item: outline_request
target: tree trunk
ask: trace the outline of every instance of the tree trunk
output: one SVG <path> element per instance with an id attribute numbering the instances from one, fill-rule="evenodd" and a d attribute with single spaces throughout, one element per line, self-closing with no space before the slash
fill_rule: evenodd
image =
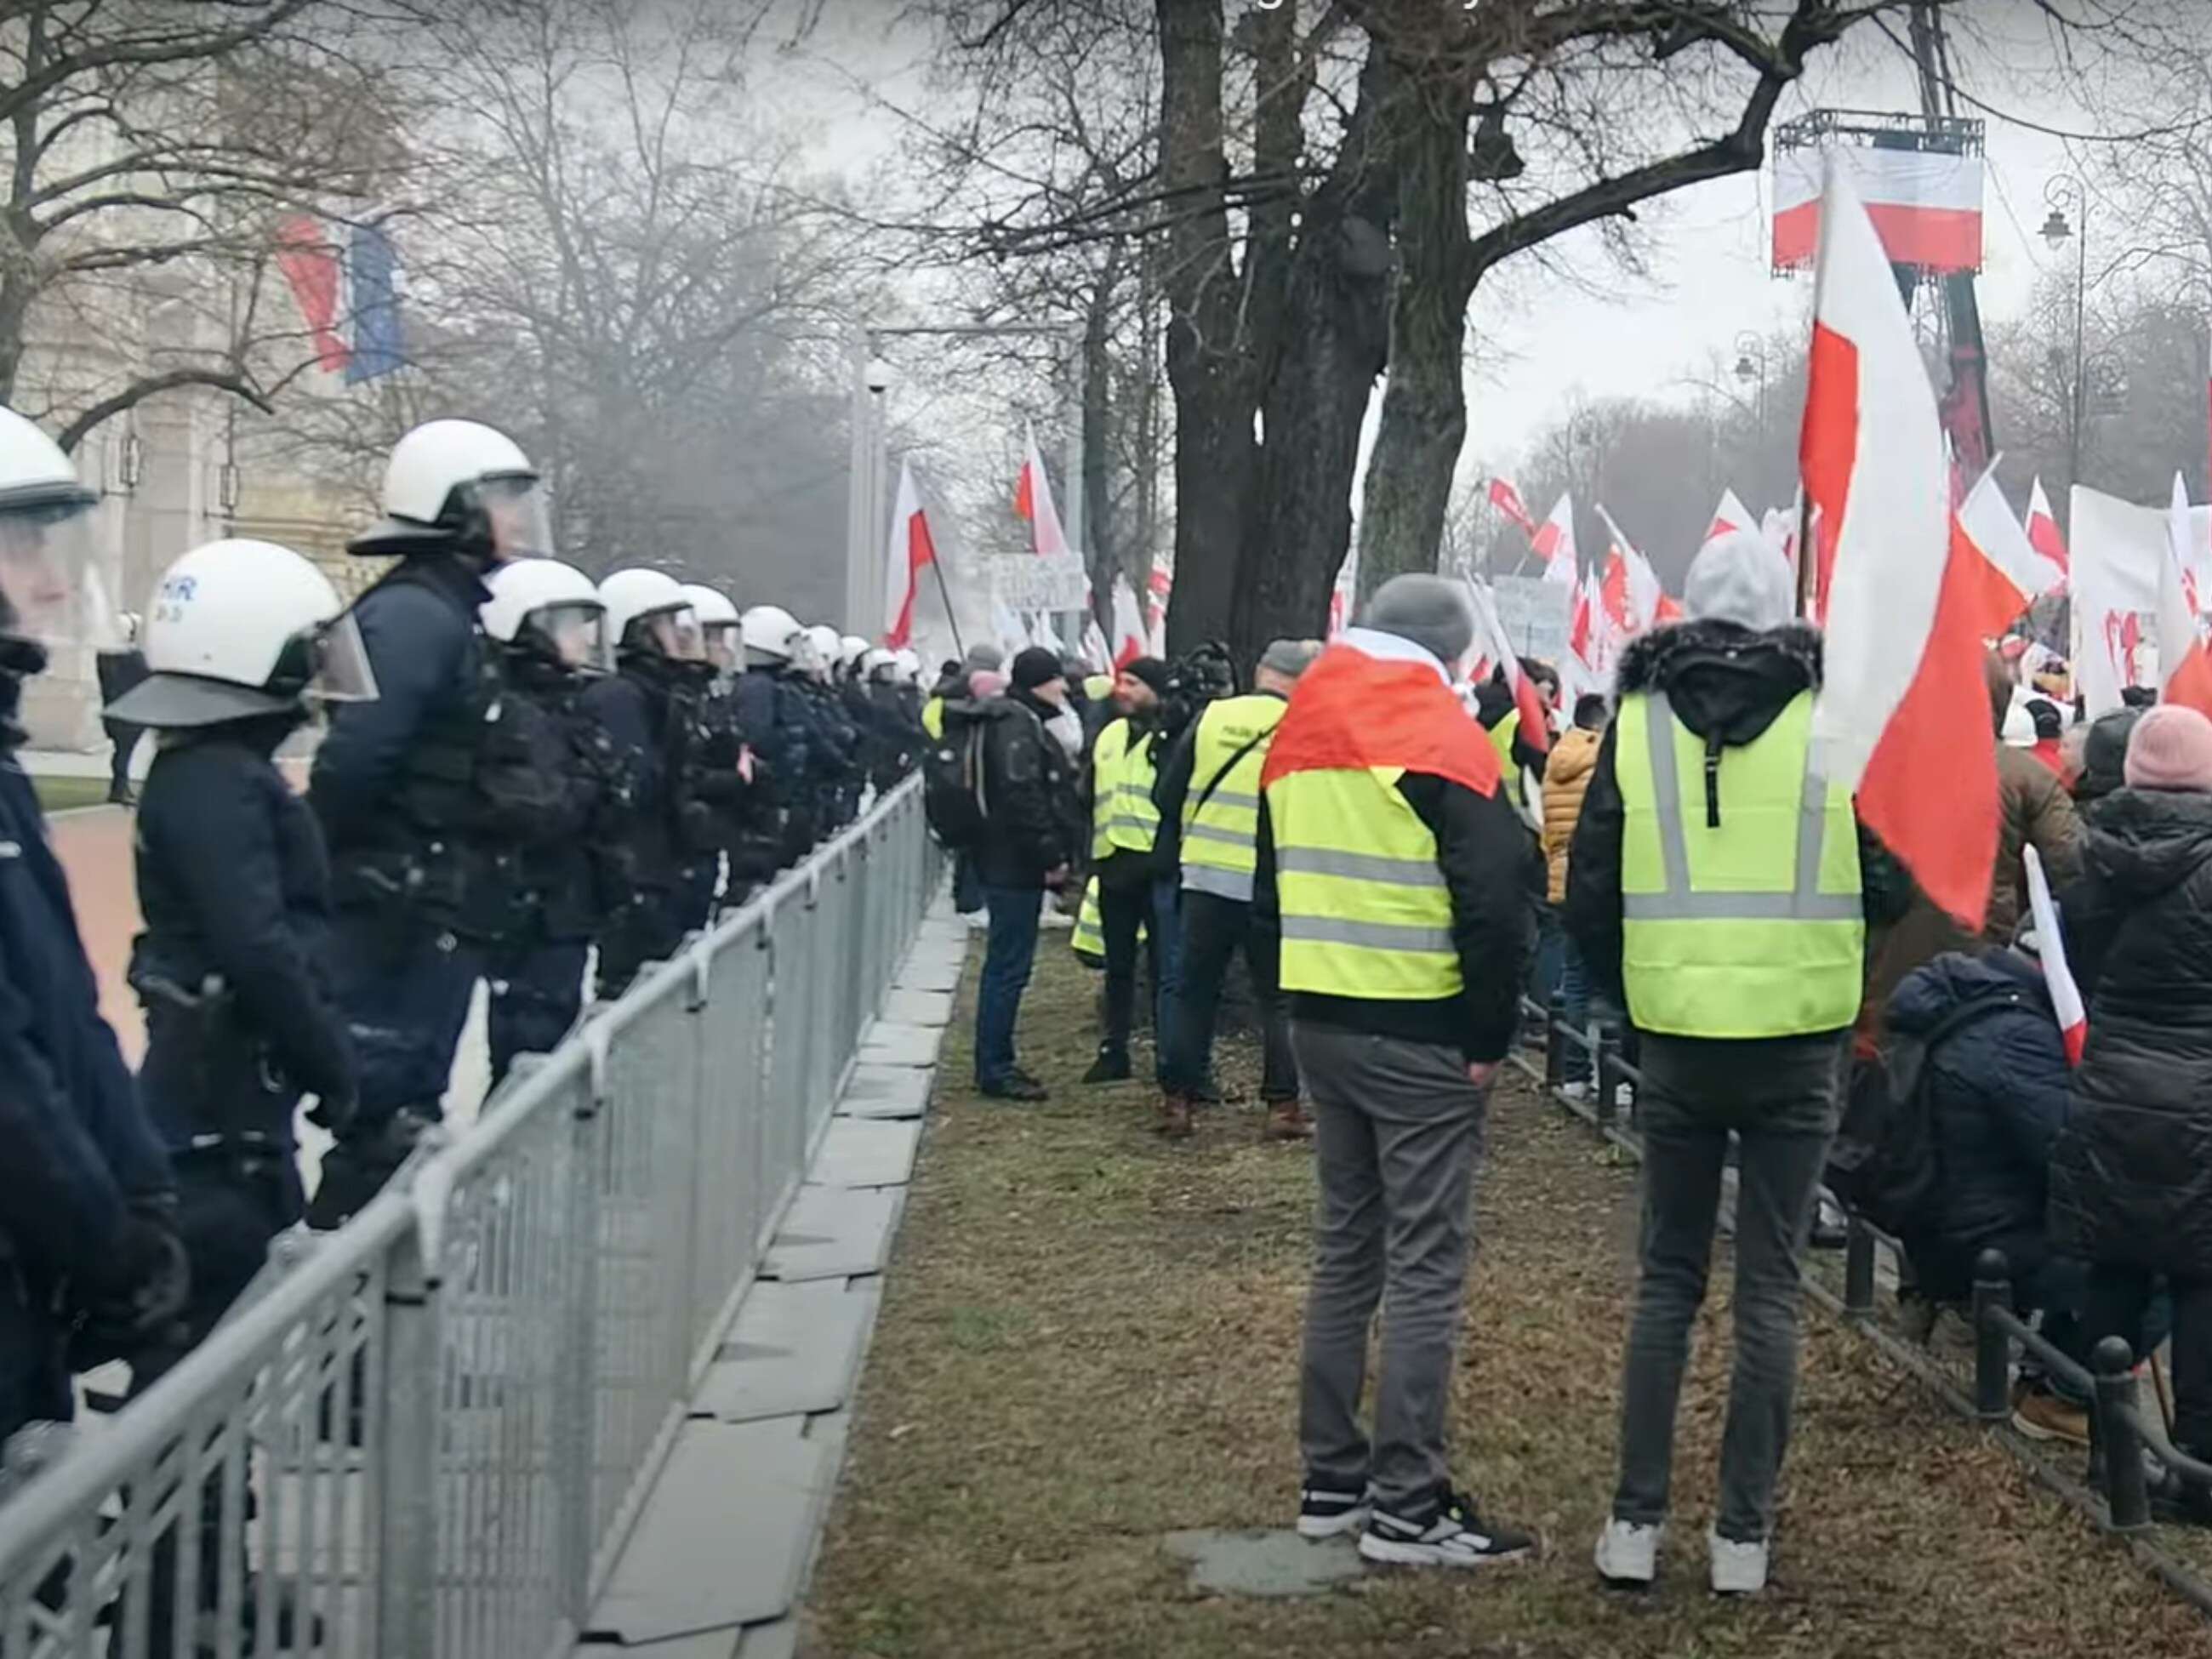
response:
<path id="1" fill-rule="evenodd" d="M 1467 220 L 1468 130 L 1472 104 L 1471 83 L 1449 65 L 1419 66 L 1401 65 L 1413 94 L 1400 100 L 1396 121 L 1399 270 L 1390 310 L 1389 372 L 1377 435 L 1366 476 L 1360 525 L 1360 598 L 1397 574 L 1435 569 L 1455 473 L 1467 429 L 1462 362 L 1466 310 L 1475 277 Z"/>
<path id="2" fill-rule="evenodd" d="M 1222 117 L 1223 17 L 1221 0 L 1157 0 L 1162 66 L 1160 149 L 1162 185 L 1178 205 L 1166 240 L 1164 286 L 1169 308 L 1165 358 L 1176 402 L 1176 595 L 1170 617 L 1170 650 L 1178 653 L 1228 631 L 1255 468 L 1253 375 L 1241 328 L 1239 283 L 1223 187 L 1227 176 Z"/>
<path id="3" fill-rule="evenodd" d="M 1117 248 L 1094 282 L 1086 310 L 1081 346 L 1084 376 L 1079 417 L 1082 422 L 1080 450 L 1088 557 L 1094 602 L 1110 591 L 1112 575 L 1132 562 L 1131 540 L 1109 497 L 1109 420 L 1113 412 L 1111 378 L 1115 363 L 1111 346 L 1111 319 L 1124 261 Z"/>

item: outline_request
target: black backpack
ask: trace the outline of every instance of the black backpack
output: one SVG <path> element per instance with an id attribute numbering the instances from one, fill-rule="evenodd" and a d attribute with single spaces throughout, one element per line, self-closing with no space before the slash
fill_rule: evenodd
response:
<path id="1" fill-rule="evenodd" d="M 1950 1011 L 1926 1032 L 1895 1040 L 1884 1055 L 1856 1068 L 1841 1124 L 1831 1149 L 1825 1174 L 1827 1186 L 1848 1209 L 1893 1237 L 1909 1241 L 1934 1235 L 1942 1224 L 1942 1165 L 1923 1073 L 1928 1054 L 1967 1026 L 1984 1018 L 2028 1004 L 2016 988 L 1972 998 Z"/>
<path id="2" fill-rule="evenodd" d="M 933 741 L 923 757 L 925 817 L 933 835 L 945 848 L 954 853 L 972 849 L 981 839 L 985 821 L 983 800 L 983 742 L 987 722 L 946 709 L 941 737 Z"/>

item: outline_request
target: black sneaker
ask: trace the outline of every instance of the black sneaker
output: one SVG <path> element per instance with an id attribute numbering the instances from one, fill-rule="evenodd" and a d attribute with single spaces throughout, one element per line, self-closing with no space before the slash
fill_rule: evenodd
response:
<path id="1" fill-rule="evenodd" d="M 1048 1091 L 1038 1080 L 1024 1073 L 1017 1070 L 995 1081 L 979 1083 L 977 1092 L 984 1097 L 1034 1103 L 1049 1099 Z"/>
<path id="2" fill-rule="evenodd" d="M 1537 1540 L 1529 1534 L 1482 1520 L 1469 1496 L 1454 1492 L 1423 1516 L 1394 1516 L 1377 1510 L 1372 1515 L 1358 1547 L 1363 1558 L 1378 1564 L 1465 1568 L 1481 1567 L 1524 1559 L 1534 1553 Z"/>
<path id="3" fill-rule="evenodd" d="M 1131 1063 L 1126 1051 L 1117 1053 L 1103 1048 L 1081 1080 L 1085 1084 L 1091 1085 L 1129 1080 L 1132 1075 Z"/>
<path id="4" fill-rule="evenodd" d="M 1308 1485 L 1301 1487 L 1297 1534 L 1308 1540 L 1323 1540 L 1360 1530 L 1368 1524 L 1371 1510 L 1371 1497 L 1366 1490 L 1342 1491 Z"/>

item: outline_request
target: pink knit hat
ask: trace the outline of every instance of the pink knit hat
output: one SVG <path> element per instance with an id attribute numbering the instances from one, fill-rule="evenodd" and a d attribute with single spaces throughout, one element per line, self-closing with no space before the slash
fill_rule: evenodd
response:
<path id="1" fill-rule="evenodd" d="M 2212 792 L 2212 721 L 2191 707 L 2166 703 L 2147 711 L 2136 724 L 2129 743 L 2124 764 L 2124 783 L 2132 789 Z"/>

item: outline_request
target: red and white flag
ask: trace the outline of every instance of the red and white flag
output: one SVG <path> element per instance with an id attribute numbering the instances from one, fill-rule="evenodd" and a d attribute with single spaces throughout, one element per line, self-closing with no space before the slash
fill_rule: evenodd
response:
<path id="1" fill-rule="evenodd" d="M 2027 538 L 2038 555 L 2058 568 L 2063 582 L 2071 568 L 2068 550 L 2039 475 L 2033 481 L 2026 529 Z"/>
<path id="2" fill-rule="evenodd" d="M 2087 1031 L 2086 1009 L 2082 995 L 2070 970 L 2058 914 L 2039 853 L 2032 844 L 2022 848 L 2031 913 L 2037 939 L 2037 949 L 2069 1064 L 2078 1067 L 2085 1053 Z"/>
<path id="3" fill-rule="evenodd" d="M 1466 580 L 1475 616 L 1474 650 L 1504 672 L 1521 719 L 1520 738 L 1534 749 L 1549 752 L 1549 726 L 1541 694 L 1533 680 L 1524 672 L 1486 586 L 1469 578 Z"/>
<path id="4" fill-rule="evenodd" d="M 1451 687 L 1448 670 L 1421 647 L 1397 635 L 1354 626 L 1330 644 L 1300 678 L 1272 740 L 1261 778 L 1263 788 L 1282 777 L 1307 771 L 1391 768 L 1438 775 L 1487 796 L 1495 794 L 1503 773 L 1498 752 L 1479 725 L 1468 716 Z"/>
<path id="5" fill-rule="evenodd" d="M 1760 530 L 1761 526 L 1759 517 L 1752 513 L 1730 488 L 1726 489 L 1701 543 L 1701 546 L 1732 532 Z"/>
<path id="6" fill-rule="evenodd" d="M 1995 460 L 1956 509 L 1956 526 L 1982 562 L 1973 568 L 1980 584 L 1979 628 L 1984 638 L 1997 638 L 2041 596 L 2063 585 L 2066 573 L 2036 550 L 1997 488 Z"/>
<path id="7" fill-rule="evenodd" d="M 1095 617 L 1086 609 L 1082 640 L 1082 655 L 1085 662 L 1095 671 L 1103 672 L 1112 663 L 1112 654 L 1104 635 Z"/>
<path id="8" fill-rule="evenodd" d="M 1577 576 L 1577 560 L 1571 495 L 1563 494 L 1545 522 L 1533 532 L 1530 549 L 1546 563 L 1545 578 L 1572 586 Z"/>
<path id="9" fill-rule="evenodd" d="M 884 646 L 894 651 L 909 647 L 913 640 L 915 611 L 922 570 L 937 562 L 937 554 L 926 514 L 922 508 L 909 464 L 902 463 L 890 527 L 887 572 Z"/>
<path id="10" fill-rule="evenodd" d="M 1622 623 L 1625 634 L 1639 634 L 1667 619 L 1662 613 L 1666 594 L 1655 569 L 1626 535 L 1601 503 L 1598 509 L 1610 535 L 1607 581 L 1608 593 L 1613 586 L 1614 565 L 1619 565 L 1626 611 Z"/>
<path id="11" fill-rule="evenodd" d="M 1981 269 L 1983 157 L 1906 149 L 1820 146 L 1778 151 L 1773 160 L 1772 259 L 1777 270 L 1813 264 L 1826 227 L 1823 167 L 1827 168 L 1826 191 L 1833 192 L 1838 175 L 1874 228 L 1887 259 L 1948 273 Z"/>
<path id="12" fill-rule="evenodd" d="M 1032 550 L 1040 556 L 1064 556 L 1070 553 L 1033 427 L 1025 428 L 1026 453 L 1018 479 L 1014 500 L 1014 512 L 1030 525 Z"/>
<path id="13" fill-rule="evenodd" d="M 1133 659 L 1149 654 L 1148 640 L 1137 597 L 1126 575 L 1116 574 L 1112 587 L 1113 635 L 1111 665 L 1117 672 Z"/>
<path id="14" fill-rule="evenodd" d="M 1163 655 L 1165 649 L 1165 622 L 1173 586 L 1173 573 L 1156 557 L 1149 574 L 1146 605 L 1146 631 L 1150 653 Z"/>
<path id="15" fill-rule="evenodd" d="M 2188 705 L 2212 719 L 2212 655 L 2209 655 L 2198 623 L 2197 609 L 2190 598 L 2185 578 L 2192 538 L 2189 501 L 2184 479 L 2175 475 L 2170 517 L 2168 556 L 2161 570 L 2158 616 L 2160 702 Z"/>
<path id="16" fill-rule="evenodd" d="M 1825 684 L 1814 713 L 1815 760 L 1821 776 L 1856 794 L 1859 814 L 1942 910 L 1975 933 L 1984 921 L 1998 837 L 1998 789 L 1977 610 L 1978 555 L 1953 529 L 1949 474 L 1936 398 L 1882 246 L 1843 169 L 1832 167 L 1821 213 L 1808 392 L 1800 447 L 1806 492 L 1821 514 L 1817 537 L 1827 594 Z"/>
<path id="17" fill-rule="evenodd" d="M 1522 529 L 1534 540 L 1539 529 L 1514 484 L 1503 477 L 1492 477 L 1488 487 L 1488 501 L 1503 515 Z"/>

